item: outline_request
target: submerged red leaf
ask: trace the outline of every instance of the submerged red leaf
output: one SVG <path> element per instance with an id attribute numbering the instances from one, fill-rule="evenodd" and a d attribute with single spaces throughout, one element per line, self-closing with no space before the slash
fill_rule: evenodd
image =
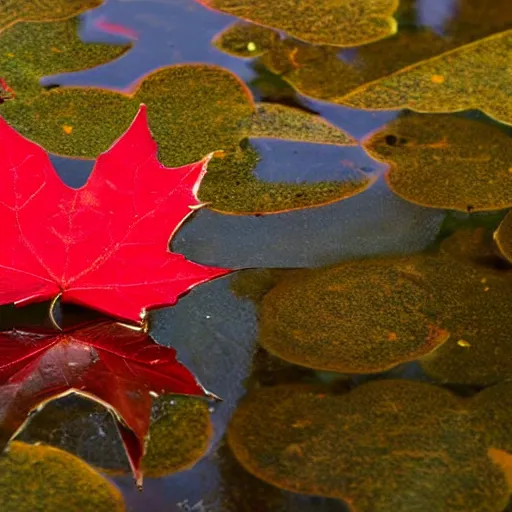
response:
<path id="1" fill-rule="evenodd" d="M 99 156 L 88 182 L 81 189 L 72 189 L 62 182 L 55 171 L 46 152 L 39 146 L 24 138 L 0 118 L 0 221 L 2 225 L 2 237 L 0 243 L 0 304 L 20 304 L 51 299 L 61 294 L 61 300 L 87 306 L 117 317 L 138 321 L 149 308 L 174 304 L 181 295 L 196 285 L 228 273 L 226 269 L 204 266 L 187 260 L 182 256 L 169 251 L 169 239 L 191 212 L 201 206 L 196 194 L 210 156 L 199 162 L 173 169 L 162 166 L 157 159 L 157 148 L 148 128 L 145 106 L 141 106 L 139 113 L 126 133 L 106 152 Z"/>
<path id="2" fill-rule="evenodd" d="M 107 321 L 87 325 L 71 331 L 57 334 L 44 334 L 31 332 L 11 331 L 0 333 L 0 447 L 5 448 L 25 424 L 32 413 L 49 401 L 73 393 L 82 395 L 106 406 L 114 415 L 129 461 L 138 484 L 142 482 L 140 466 L 149 429 L 152 401 L 151 394 L 181 394 L 199 396 L 211 396 L 182 364 L 177 361 L 175 350 L 155 344 L 147 334 Z"/>

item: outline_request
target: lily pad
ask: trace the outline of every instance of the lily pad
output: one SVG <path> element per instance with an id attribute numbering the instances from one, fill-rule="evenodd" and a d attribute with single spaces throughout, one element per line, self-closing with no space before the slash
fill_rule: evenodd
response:
<path id="1" fill-rule="evenodd" d="M 510 100 L 512 89 L 510 78 L 512 43 L 512 30 L 508 30 L 468 44 L 439 56 L 417 63 L 390 75 L 363 86 L 342 98 L 342 103 L 352 107 L 375 110 L 380 109 L 398 109 L 407 108 L 419 112 L 436 113 L 455 112 L 472 109 L 479 109 L 491 117 L 503 123 L 512 124 L 512 106 Z"/>
<path id="2" fill-rule="evenodd" d="M 320 389 L 292 386 L 279 386 L 257 390 L 243 400 L 234 415 L 228 431 L 228 443 L 239 462 L 253 475 L 278 487 L 296 492 L 337 498 L 346 501 L 354 512 L 407 512 L 428 510 L 432 512 L 501 512 L 507 504 L 509 491 L 504 473 L 487 457 L 487 448 L 477 429 L 472 428 L 464 402 L 445 390 L 423 383 L 390 380 L 370 382 L 342 395 L 331 395 Z"/>
<path id="3" fill-rule="evenodd" d="M 508 261 L 512 263 L 512 214 L 508 213 L 504 220 L 500 225 L 494 236 L 497 244 L 502 254 Z"/>
<path id="4" fill-rule="evenodd" d="M 400 196 L 414 203 L 431 207 L 452 209 L 468 212 L 503 209 L 512 206 L 512 138 L 499 128 L 477 121 L 447 115 L 427 116 L 414 114 L 398 118 L 371 136 L 365 143 L 366 148 L 372 156 L 390 164 L 387 180 L 392 190 Z"/>
<path id="5" fill-rule="evenodd" d="M 105 46 L 81 44 L 75 34 L 76 21 L 71 20 L 64 23 L 20 24 L 2 34 L 2 45 L 10 49 L 10 53 L 0 56 L 0 66 L 4 79 L 15 92 L 16 98 L 3 104 L 1 114 L 14 127 L 27 137 L 43 145 L 48 150 L 59 155 L 93 158 L 107 149 L 127 127 L 141 103 L 147 104 L 150 126 L 159 146 L 159 159 L 167 166 L 179 166 L 194 161 L 213 151 L 224 150 L 224 157 L 211 162 L 210 171 L 201 187 L 200 198 L 214 209 L 231 213 L 269 213 L 327 203 L 355 195 L 369 186 L 373 180 L 361 172 L 351 172 L 348 179 L 310 183 L 271 183 L 258 180 L 253 171 L 260 157 L 246 141 L 248 137 L 290 137 L 306 142 L 354 146 L 354 140 L 342 131 L 313 115 L 292 109 L 261 105 L 257 109 L 249 92 L 236 76 L 221 68 L 203 65 L 177 65 L 157 70 L 133 86 L 130 91 L 115 91 L 97 88 L 61 87 L 43 90 L 38 80 L 47 73 L 58 73 L 75 69 L 78 64 L 94 65 L 106 61 Z M 125 49 L 109 49 L 111 58 Z M 33 41 L 38 41 L 38 52 L 34 51 Z"/>
<path id="6" fill-rule="evenodd" d="M 0 457 L 0 508 L 10 512 L 59 512 L 63 510 L 80 510 L 86 512 L 121 512 L 125 510 L 123 499 L 118 489 L 79 459 L 68 453 L 49 446 L 36 446 L 18 442 L 14 442 L 7 453 Z"/>
<path id="7" fill-rule="evenodd" d="M 129 474 L 131 470 L 115 426 L 110 416 L 98 405 L 86 403 L 84 399 L 70 402 L 68 398 L 65 402 L 51 403 L 35 416 L 21 435 L 21 439 L 31 442 L 43 442 L 71 452 L 103 472 L 114 475 Z M 212 428 L 207 402 L 192 397 L 172 396 L 163 396 L 155 399 L 146 453 L 141 464 L 146 477 L 154 478 L 172 474 L 190 467 L 205 455 L 212 437 Z"/>
<path id="8" fill-rule="evenodd" d="M 103 0 L 2 0 L 0 7 L 0 32 L 10 26 L 22 21 L 27 21 L 34 22 L 56 20 L 63 20 L 75 16 L 83 11 L 97 7 L 102 4 Z"/>
<path id="9" fill-rule="evenodd" d="M 486 386 L 507 380 L 512 376 L 512 348 L 509 334 L 512 329 L 512 319 L 509 313 L 509 305 L 512 292 L 512 281 L 509 269 L 496 270 L 486 256 L 489 252 L 489 247 L 482 246 L 482 258 L 476 258 L 477 246 L 466 244 L 469 251 L 468 259 L 465 263 L 460 252 L 456 258 L 442 257 L 427 271 L 429 284 L 437 290 L 437 302 L 441 309 L 441 325 L 450 332 L 450 339 L 434 352 L 423 358 L 421 364 L 426 373 L 437 380 L 445 383 L 480 386 Z"/>
<path id="10" fill-rule="evenodd" d="M 264 26 L 272 27 L 284 32 L 297 39 L 316 44 L 327 44 L 335 46 L 348 47 L 358 46 L 390 36 L 396 32 L 397 24 L 393 16 L 398 7 L 398 0 L 344 0 L 333 2 L 326 0 L 296 2 L 292 0 L 282 0 L 275 2 L 268 0 L 200 0 L 205 5 Z"/>
<path id="11" fill-rule="evenodd" d="M 466 0 L 457 5 L 456 13 L 442 28 L 443 35 L 426 26 L 418 25 L 418 16 L 410 2 L 401 1 L 396 16 L 400 21 L 400 29 L 395 35 L 374 43 L 349 51 L 329 46 L 314 46 L 289 38 L 284 38 L 270 29 L 266 32 L 247 23 L 236 23 L 217 36 L 214 42 L 222 51 L 242 57 L 250 57 L 246 47 L 255 48 L 255 56 L 261 55 L 260 62 L 273 72 L 279 75 L 303 94 L 341 104 L 347 104 L 347 96 L 373 82 L 392 76 L 402 70 L 406 70 L 420 62 L 424 62 L 478 40 L 512 28 L 512 8 L 506 1 L 489 5 L 488 0 Z M 392 92 L 388 91 L 378 100 L 387 99 Z M 489 88 L 495 86 L 491 80 Z M 467 90 L 462 95 L 467 98 Z M 481 75 L 482 81 L 488 80 Z"/>
<path id="12" fill-rule="evenodd" d="M 439 322 L 433 293 L 421 267 L 422 260 L 411 258 L 354 261 L 326 269 L 296 271 L 277 285 L 263 298 L 260 315 L 260 343 L 271 353 L 293 363 L 317 369 L 349 373 L 371 373 L 385 370 L 404 362 L 413 360 L 434 350 L 448 338 L 448 333 Z"/>

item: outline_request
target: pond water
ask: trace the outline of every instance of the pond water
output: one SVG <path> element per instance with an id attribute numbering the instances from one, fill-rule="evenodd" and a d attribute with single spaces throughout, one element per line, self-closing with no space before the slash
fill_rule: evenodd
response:
<path id="1" fill-rule="evenodd" d="M 499 512 L 512 509 L 509 504 L 512 460 L 511 400 L 512 352 L 510 305 L 512 294 L 512 233 L 507 212 L 512 205 L 512 4 L 506 0 L 422 0 L 294 1 L 196 0 L 51 0 L 0 2 L 0 68 L 2 80 L 0 115 L 21 134 L 45 147 L 60 178 L 72 188 L 85 187 L 96 157 L 126 130 L 140 103 L 145 103 L 163 164 L 175 167 L 196 161 L 211 151 L 224 150 L 224 158 L 214 157 L 198 197 L 207 204 L 188 218 L 170 242 L 171 250 L 201 264 L 235 269 L 231 274 L 198 286 L 172 306 L 150 312 L 149 333 L 158 344 L 175 349 L 178 358 L 220 402 L 167 394 L 154 398 L 143 491 L 137 490 L 114 418 L 102 405 L 75 395 L 57 398 L 36 413 L 15 439 L 32 445 L 49 444 L 78 456 L 122 491 L 116 506 L 131 512 L 334 512 Z M 55 483 L 55 493 L 41 493 L 36 483 L 19 491 L 2 491 L 1 510 L 114 510 L 114 505 L 88 503 L 86 485 Z M 0 328 L 52 327 L 45 303 L 19 308 L 0 307 Z M 57 307 L 58 321 L 79 324 L 96 313 L 75 307 Z M 0 408 L 3 439 L 18 404 Z M 13 382 L 3 377 L 0 394 L 11 399 Z M 52 485 L 53 473 L 42 463 L 39 474 Z M 4 485 L 12 486 L 10 465 L 4 464 Z M 61 503 L 52 494 L 82 497 Z"/>

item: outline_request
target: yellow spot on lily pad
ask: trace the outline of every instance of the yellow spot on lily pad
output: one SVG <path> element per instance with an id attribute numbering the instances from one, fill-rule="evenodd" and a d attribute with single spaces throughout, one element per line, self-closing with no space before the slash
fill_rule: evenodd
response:
<path id="1" fill-rule="evenodd" d="M 339 0 L 335 2 L 328 0 L 307 0 L 299 2 L 291 0 L 200 0 L 208 6 L 264 26 L 275 28 L 297 39 L 316 44 L 325 44 L 344 47 L 358 46 L 387 37 L 395 33 L 397 29 L 397 23 L 393 16 L 398 7 L 398 0 Z"/>
<path id="2" fill-rule="evenodd" d="M 65 134 L 66 133 L 68 135 L 72 133 L 73 129 L 73 127 L 69 125 L 63 125 L 62 128 Z"/>
<path id="3" fill-rule="evenodd" d="M 122 512 L 126 509 L 120 491 L 81 460 L 66 452 L 52 447 L 40 445 L 36 446 L 14 441 L 10 446 L 9 451 L 0 456 L 0 510 L 8 512 L 55 512 L 66 511 L 101 512 Z"/>
<path id="4" fill-rule="evenodd" d="M 423 511 L 436 512 L 458 511 L 462 512 L 501 512 L 507 504 L 510 492 L 503 471 L 487 456 L 488 447 L 477 431 L 470 427 L 465 401 L 438 387 L 416 382 L 387 380 L 364 384 L 345 394 L 333 395 L 312 387 L 285 385 L 263 388 L 251 393 L 241 402 L 232 419 L 228 432 L 228 443 L 238 461 L 252 474 L 270 484 L 290 491 L 345 500 L 355 512 Z M 299 423 L 303 428 L 294 428 Z"/>
<path id="5" fill-rule="evenodd" d="M 432 116 L 413 114 L 395 120 L 375 133 L 365 143 L 366 148 L 372 156 L 390 164 L 387 180 L 392 190 L 400 196 L 412 202 L 426 206 L 451 209 L 469 212 L 501 209 L 512 206 L 512 176 L 508 170 L 512 162 L 512 139 L 498 127 L 480 122 L 448 115 Z"/>

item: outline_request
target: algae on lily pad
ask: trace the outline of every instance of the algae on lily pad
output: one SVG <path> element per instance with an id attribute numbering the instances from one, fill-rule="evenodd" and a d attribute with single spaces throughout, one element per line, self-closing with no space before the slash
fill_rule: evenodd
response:
<path id="1" fill-rule="evenodd" d="M 8 27 L 20 22 L 33 22 L 63 20 L 69 18 L 89 9 L 97 7 L 102 4 L 103 0 L 2 0 L 0 4 L 0 32 Z"/>
<path id="2" fill-rule="evenodd" d="M 390 169 L 387 174 L 387 180 L 392 190 L 404 199 L 425 206 L 458 210 L 468 212 L 503 209 L 512 206 L 512 138 L 499 128 L 481 122 L 448 115 L 426 115 L 412 114 L 398 118 L 372 135 L 365 143 L 366 149 L 373 157 L 389 163 Z"/>
<path id="3" fill-rule="evenodd" d="M 408 109 L 425 113 L 443 113 L 477 109 L 500 122 L 512 125 L 512 84 L 510 77 L 512 66 L 512 30 L 508 30 L 465 45 L 438 56 L 419 62 L 387 76 L 362 86 L 341 99 L 342 103 L 352 107 L 374 110 L 381 109 Z"/>
<path id="4" fill-rule="evenodd" d="M 122 512 L 126 509 L 120 491 L 84 462 L 69 453 L 52 447 L 41 445 L 36 446 L 13 441 L 8 451 L 0 456 L 0 509 L 7 512 L 59 512 L 63 511 L 104 512 Z"/>
<path id="5" fill-rule="evenodd" d="M 332 268 L 296 271 L 280 282 L 263 298 L 260 314 L 260 343 L 271 353 L 290 362 L 315 369 L 351 373 L 371 373 L 386 370 L 401 363 L 413 360 L 432 351 L 447 339 L 448 333 L 439 322 L 436 300 L 422 269 L 422 258 L 394 258 L 390 259 L 374 259 L 349 262 Z"/>
<path id="6" fill-rule="evenodd" d="M 509 491 L 505 476 L 487 455 L 487 447 L 476 428 L 471 424 L 465 401 L 440 388 L 428 384 L 408 381 L 387 380 L 370 382 L 342 395 L 333 395 L 322 389 L 292 385 L 278 386 L 256 390 L 243 399 L 232 419 L 228 432 L 228 443 L 237 459 L 248 471 L 266 482 L 290 491 L 336 498 L 346 501 L 354 512 L 406 512 L 417 511 L 442 512 L 502 512 L 508 501 Z"/>
<path id="7" fill-rule="evenodd" d="M 205 5 L 264 26 L 275 28 L 295 38 L 314 44 L 327 44 L 335 46 L 348 47 L 358 46 L 390 36 L 397 31 L 397 23 L 393 16 L 398 7 L 398 0 L 339 0 L 335 2 L 328 0 L 303 0 L 299 2 L 288 0 L 200 0 Z"/>
<path id="8" fill-rule="evenodd" d="M 63 23 L 20 24 L 0 34 L 0 40 L 10 51 L 0 57 L 3 78 L 16 94 L 16 99 L 2 104 L 1 114 L 13 127 L 51 152 L 65 156 L 94 158 L 109 147 L 129 125 L 141 103 L 147 104 L 150 126 L 159 146 L 159 157 L 163 164 L 173 167 L 196 161 L 213 151 L 224 150 L 223 158 L 215 158 L 200 190 L 200 198 L 214 209 L 230 213 L 271 213 L 328 203 L 355 195 L 368 187 L 374 181 L 363 172 L 350 172 L 338 180 L 309 183 L 265 182 L 252 174 L 260 157 L 246 140 L 251 137 L 288 137 L 305 142 L 355 147 L 360 150 L 354 140 L 344 132 L 314 115 L 286 107 L 256 106 L 249 91 L 236 76 L 221 68 L 204 65 L 177 65 L 159 69 L 134 84 L 130 90 L 118 91 L 88 87 L 59 87 L 44 91 L 38 82 L 45 74 L 76 70 L 77 65 L 97 65 L 120 54 L 127 47 L 110 47 L 102 45 L 84 45 L 76 36 L 76 19 Z M 37 52 L 33 42 L 37 40 Z"/>

